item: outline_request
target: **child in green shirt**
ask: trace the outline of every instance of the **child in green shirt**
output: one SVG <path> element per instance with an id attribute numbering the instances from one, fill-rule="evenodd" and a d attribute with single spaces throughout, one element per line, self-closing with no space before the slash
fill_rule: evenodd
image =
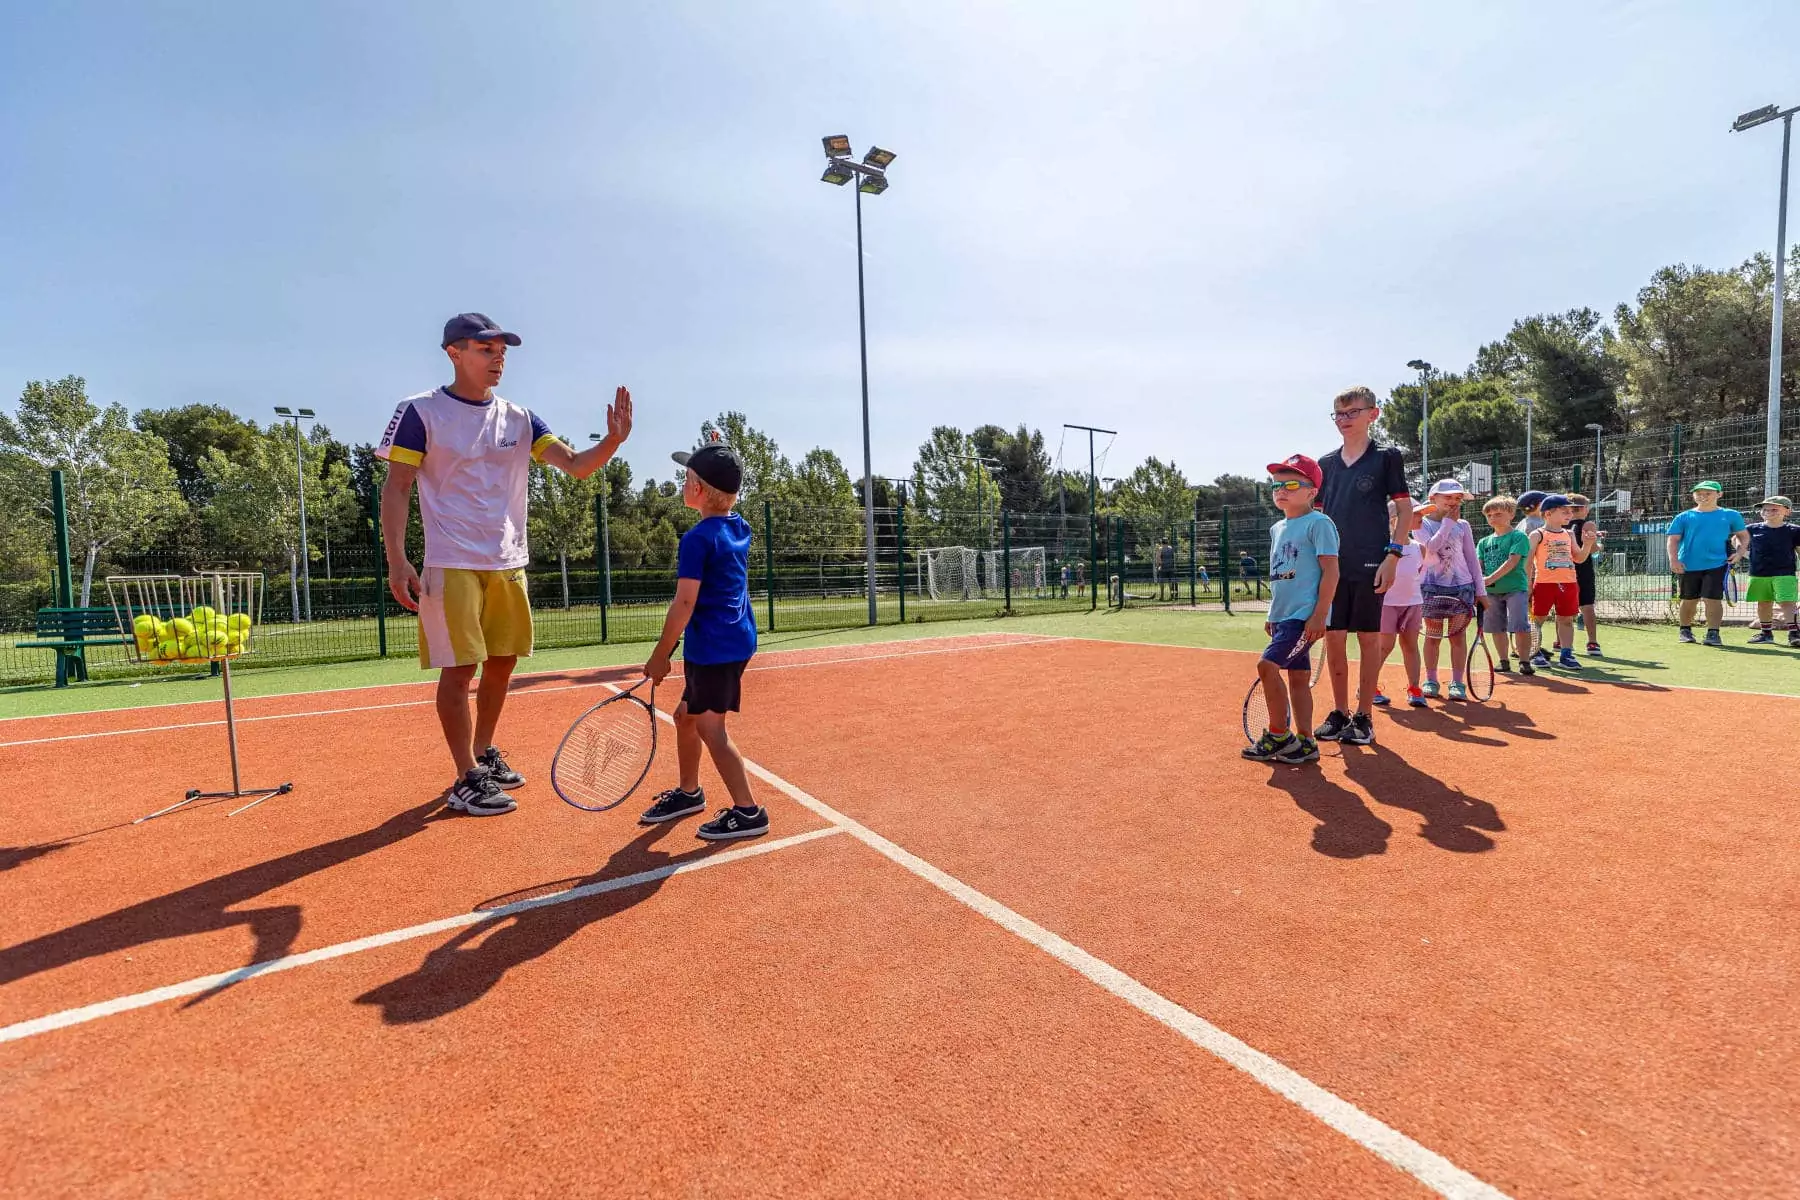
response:
<path id="1" fill-rule="evenodd" d="M 1519 505 L 1511 496 L 1495 496 L 1483 505 L 1483 514 L 1495 532 L 1478 542 L 1477 551 L 1490 601 L 1482 616 L 1484 629 L 1492 638 L 1500 672 L 1511 671 L 1506 636 L 1511 633 L 1524 675 L 1535 673 L 1530 661 L 1530 630 L 1526 562 L 1530 552 L 1529 538 L 1512 526 Z"/>

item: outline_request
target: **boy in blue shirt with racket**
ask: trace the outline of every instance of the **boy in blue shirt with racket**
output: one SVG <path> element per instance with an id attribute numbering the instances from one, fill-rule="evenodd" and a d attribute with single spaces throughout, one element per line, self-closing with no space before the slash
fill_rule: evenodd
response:
<path id="1" fill-rule="evenodd" d="M 713 841 L 758 837 L 769 831 L 769 817 L 753 796 L 743 759 L 726 730 L 726 713 L 740 711 L 741 677 L 757 646 L 757 631 L 748 589 L 748 553 L 752 538 L 751 526 L 733 510 L 742 480 L 742 459 L 716 439 L 693 452 L 677 452 L 671 457 L 686 469 L 683 502 L 700 513 L 702 519 L 681 538 L 678 554 L 678 584 L 660 637 L 643 671 L 655 684 L 670 674 L 672 652 L 685 633 L 683 698 L 675 713 L 680 786 L 659 794 L 639 822 L 648 826 L 703 811 L 707 804 L 698 778 L 702 747 L 708 751 L 734 802 L 697 830 L 698 838 Z"/>
<path id="2" fill-rule="evenodd" d="M 1285 517 L 1272 528 L 1269 566 L 1271 597 L 1265 630 L 1271 640 L 1257 665 L 1269 715 L 1269 726 L 1256 743 L 1241 753 L 1250 760 L 1298 764 L 1316 761 L 1320 754 L 1315 740 L 1304 732 L 1312 728 L 1310 645 L 1323 637 L 1339 576 L 1337 527 L 1314 503 L 1322 482 L 1322 471 L 1315 459 L 1297 454 L 1269 466 L 1274 503 Z"/>

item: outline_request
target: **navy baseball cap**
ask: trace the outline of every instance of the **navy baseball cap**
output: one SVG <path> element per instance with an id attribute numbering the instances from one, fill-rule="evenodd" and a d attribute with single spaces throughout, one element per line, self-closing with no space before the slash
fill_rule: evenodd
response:
<path id="1" fill-rule="evenodd" d="M 1542 491 L 1532 490 L 1521 493 L 1517 498 L 1517 504 L 1520 509 L 1526 509 L 1541 505 L 1548 494 Z"/>
<path id="2" fill-rule="evenodd" d="M 1540 506 L 1540 512 L 1547 512 L 1553 509 L 1573 507 L 1568 495 L 1558 494 L 1552 494 L 1545 497 Z"/>
<path id="3" fill-rule="evenodd" d="M 691 470 L 704 482 L 720 491 L 734 495 L 738 494 L 742 486 L 743 466 L 741 458 L 732 450 L 721 442 L 711 442 L 696 450 L 676 452 L 671 456 L 674 462 Z"/>
<path id="4" fill-rule="evenodd" d="M 521 339 L 517 334 L 501 330 L 493 320 L 484 314 L 471 312 L 459 314 L 448 321 L 444 327 L 442 346 L 447 347 L 456 342 L 464 340 L 488 341 L 499 340 L 512 347 L 521 346 Z"/>

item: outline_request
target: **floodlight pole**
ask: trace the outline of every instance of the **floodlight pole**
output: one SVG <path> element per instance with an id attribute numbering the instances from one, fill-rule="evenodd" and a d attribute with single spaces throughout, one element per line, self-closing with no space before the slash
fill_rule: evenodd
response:
<path id="1" fill-rule="evenodd" d="M 946 454 L 951 458 L 976 463 L 991 483 L 993 477 L 989 467 L 1001 465 L 998 460 L 973 456 L 954 454 Z M 991 531 L 985 522 L 985 488 L 980 488 L 978 479 L 978 519 L 982 524 L 983 539 L 991 546 Z"/>
<path id="2" fill-rule="evenodd" d="M 300 558 L 303 574 L 303 588 L 304 620 L 311 621 L 310 568 L 310 558 L 304 490 L 304 468 L 300 420 L 315 420 L 313 416 L 294 413 L 278 406 L 275 410 L 284 420 L 292 420 L 295 435 L 300 537 Z"/>
<path id="3" fill-rule="evenodd" d="M 1782 120 L 1783 134 L 1772 303 L 1772 323 L 1765 451 L 1764 496 L 1780 494 L 1780 435 L 1782 346 L 1785 300 L 1786 219 L 1788 203 L 1788 180 L 1792 118 L 1800 109 L 1800 105 L 1781 111 L 1771 104 L 1760 110 L 1740 116 L 1731 129 L 1740 132 L 1777 119 Z"/>
<path id="4" fill-rule="evenodd" d="M 1429 374 L 1432 368 L 1430 363 L 1415 359 L 1406 364 L 1419 372 L 1422 401 L 1422 409 L 1420 429 L 1421 449 L 1421 473 L 1424 484 L 1428 489 L 1431 483 L 1429 469 Z"/>
<path id="5" fill-rule="evenodd" d="M 1117 431 L 1101 429 L 1078 424 L 1064 423 L 1064 427 L 1087 431 L 1090 450 L 1090 505 L 1089 509 L 1090 557 L 1090 608 L 1097 608 L 1098 568 L 1096 535 L 1097 493 L 1094 443 L 1094 433 L 1106 433 L 1116 437 Z"/>
<path id="6" fill-rule="evenodd" d="M 1535 402 L 1533 398 L 1521 396 L 1514 398 L 1527 408 L 1527 421 L 1524 476 L 1524 486 L 1522 490 L 1531 490 L 1532 460 L 1533 420 L 1535 409 Z"/>
<path id="7" fill-rule="evenodd" d="M 1597 423 L 1589 423 L 1586 428 L 1594 432 L 1596 443 L 1596 463 L 1593 483 L 1591 489 L 1597 502 L 1601 498 L 1603 457 L 1602 444 L 1603 426 Z"/>

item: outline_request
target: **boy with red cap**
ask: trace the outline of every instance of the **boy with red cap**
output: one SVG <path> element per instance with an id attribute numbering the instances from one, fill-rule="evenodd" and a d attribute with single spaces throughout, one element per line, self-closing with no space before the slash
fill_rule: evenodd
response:
<path id="1" fill-rule="evenodd" d="M 1285 518 L 1272 527 L 1269 566 L 1271 597 L 1265 631 L 1272 639 L 1257 665 L 1269 714 L 1269 726 L 1256 743 L 1242 752 L 1251 760 L 1299 764 L 1318 760 L 1318 744 L 1306 733 L 1312 722 L 1310 645 L 1324 635 L 1338 576 L 1338 533 L 1330 518 L 1313 506 L 1323 477 L 1319 466 L 1312 458 L 1297 454 L 1269 466 L 1274 502 Z"/>

